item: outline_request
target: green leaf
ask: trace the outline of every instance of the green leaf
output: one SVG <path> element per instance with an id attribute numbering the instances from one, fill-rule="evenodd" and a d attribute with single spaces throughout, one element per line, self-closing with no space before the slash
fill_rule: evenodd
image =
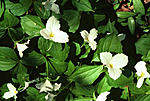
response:
<path id="1" fill-rule="evenodd" d="M 139 54 L 143 55 L 147 55 L 147 54 L 150 49 L 149 45 L 150 47 L 150 35 L 144 34 L 146 35 L 144 35 L 135 43 L 136 49 L 136 53 Z"/>
<path id="2" fill-rule="evenodd" d="M 82 55 L 81 54 L 80 59 L 87 58 L 89 53 L 90 53 L 90 49 L 89 45 L 86 44 L 85 47 L 86 52 Z"/>
<path id="3" fill-rule="evenodd" d="M 148 62 L 150 62 L 150 49 L 147 54 L 147 55 L 142 56 L 142 60 Z"/>
<path id="4" fill-rule="evenodd" d="M 135 29 L 135 22 L 133 18 L 134 17 L 129 17 L 128 20 L 128 26 L 131 33 L 133 36 Z"/>
<path id="5" fill-rule="evenodd" d="M 135 101 L 149 101 L 150 99 L 150 95 L 149 94 L 147 95 L 141 95 L 136 98 Z"/>
<path id="6" fill-rule="evenodd" d="M 0 21 L 0 26 L 6 29 L 10 27 L 16 26 L 19 22 L 19 19 L 10 13 L 9 10 L 6 10 L 4 14 L 4 19 L 1 23 Z"/>
<path id="7" fill-rule="evenodd" d="M 13 68 L 18 62 L 18 58 L 16 54 L 13 49 L 6 47 L 0 47 L 0 70 L 3 71 L 7 71 Z"/>
<path id="8" fill-rule="evenodd" d="M 67 62 L 62 62 L 55 59 L 50 58 L 50 62 L 52 65 L 54 69 L 54 71 L 55 69 L 58 74 L 62 74 L 66 71 L 67 67 Z"/>
<path id="9" fill-rule="evenodd" d="M 68 23 L 69 27 L 69 32 L 75 33 L 76 31 L 79 27 L 80 23 L 80 19 L 81 17 L 79 12 L 74 10 L 64 10 L 63 19 Z"/>
<path id="10" fill-rule="evenodd" d="M 74 95 L 79 96 L 87 96 L 92 97 L 93 95 L 94 89 L 95 91 L 94 86 L 85 86 L 78 84 L 80 83 L 75 83 L 75 86 L 71 91 Z"/>
<path id="11" fill-rule="evenodd" d="M 133 4 L 135 12 L 136 13 L 141 13 L 143 16 L 145 13 L 145 9 L 143 3 L 142 4 L 141 0 L 133 0 Z"/>
<path id="12" fill-rule="evenodd" d="M 19 0 L 19 3 L 9 3 L 11 4 L 11 8 L 10 9 L 13 14 L 17 16 L 21 16 L 22 15 L 26 12 L 27 12 L 32 3 L 32 0 Z"/>
<path id="13" fill-rule="evenodd" d="M 94 99 L 92 98 L 85 97 L 83 98 L 76 98 L 72 101 L 92 101 Z"/>
<path id="14" fill-rule="evenodd" d="M 99 94 L 104 93 L 102 92 L 110 91 L 111 87 L 111 85 L 110 87 L 108 83 L 107 82 L 107 78 L 105 77 L 99 82 L 97 90 L 98 95 Z"/>
<path id="15" fill-rule="evenodd" d="M 21 18 L 21 24 L 23 31 L 27 33 L 29 36 L 33 37 L 40 36 L 40 31 L 43 27 L 44 29 L 44 26 L 40 18 L 41 17 L 31 15 L 27 15 L 22 17 Z"/>
<path id="16" fill-rule="evenodd" d="M 129 90 L 128 87 L 123 87 L 124 91 L 123 89 L 122 94 L 120 98 L 125 99 L 127 99 L 129 93 L 128 90 Z"/>
<path id="17" fill-rule="evenodd" d="M 75 42 L 72 42 L 75 44 L 76 48 L 76 55 L 79 55 L 81 51 L 80 44 Z"/>
<path id="18" fill-rule="evenodd" d="M 72 4 L 79 10 L 77 11 L 93 11 L 94 12 L 92 9 L 91 5 L 89 1 L 90 0 L 72 0 Z"/>
<path id="19" fill-rule="evenodd" d="M 36 14 L 40 17 L 44 19 L 48 19 L 50 15 L 50 11 L 46 10 L 44 7 L 41 2 L 35 1 L 34 2 L 34 7 Z"/>
<path id="20" fill-rule="evenodd" d="M 75 67 L 71 60 L 70 60 L 68 64 L 68 66 L 67 71 L 63 74 L 70 76 L 73 72 L 75 69 Z"/>
<path id="21" fill-rule="evenodd" d="M 72 81 L 75 81 L 81 83 L 79 84 L 87 85 L 91 85 L 99 76 L 100 75 L 103 68 L 103 66 L 99 66 L 93 65 L 95 66 L 82 66 L 78 67 L 78 69 L 71 75 L 69 79 Z"/>
<path id="22" fill-rule="evenodd" d="M 98 54 L 102 52 L 107 52 L 105 51 L 109 52 L 122 53 L 123 51 L 122 50 L 122 46 L 120 41 L 116 35 L 115 34 L 112 34 L 108 35 L 103 38 L 102 38 L 99 40 L 97 50 Z"/>
<path id="23" fill-rule="evenodd" d="M 4 11 L 4 3 L 2 1 L 0 4 L 1 4 L 0 7 L 0 19 Z"/>
<path id="24" fill-rule="evenodd" d="M 116 12 L 117 16 L 120 18 L 127 18 L 137 15 L 135 13 L 131 12 Z"/>
<path id="25" fill-rule="evenodd" d="M 96 22 L 100 22 L 104 20 L 106 17 L 106 15 L 102 14 L 94 14 L 94 19 Z"/>
<path id="26" fill-rule="evenodd" d="M 91 62 L 100 62 L 99 56 L 98 55 L 96 51 L 93 56 L 93 58 Z"/>
<path id="27" fill-rule="evenodd" d="M 50 48 L 51 50 L 52 44 L 53 46 L 53 41 L 45 39 L 42 37 L 40 37 L 38 41 L 38 48 L 39 48 L 41 53 L 44 55 L 49 56 L 49 53 L 48 55 Z"/>
<path id="28" fill-rule="evenodd" d="M 28 54 L 28 55 L 23 57 L 22 59 L 22 63 L 29 66 L 37 66 L 42 64 L 45 63 L 45 57 L 44 56 L 40 54 L 35 51 L 32 51 L 32 52 Z"/>

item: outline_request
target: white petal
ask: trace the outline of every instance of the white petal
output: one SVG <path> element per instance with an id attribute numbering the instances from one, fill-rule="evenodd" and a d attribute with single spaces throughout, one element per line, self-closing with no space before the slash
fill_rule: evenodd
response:
<path id="1" fill-rule="evenodd" d="M 53 3 L 51 9 L 51 10 L 57 14 L 61 13 L 59 11 L 59 6 L 57 4 Z"/>
<path id="2" fill-rule="evenodd" d="M 23 90 L 20 91 L 23 91 L 29 87 L 30 82 L 25 82 L 25 86 L 24 86 Z"/>
<path id="3" fill-rule="evenodd" d="M 143 61 L 139 61 L 135 66 L 136 72 L 137 70 L 137 75 L 140 76 L 141 76 L 141 72 L 146 71 L 147 71 L 146 67 L 146 63 Z"/>
<path id="4" fill-rule="evenodd" d="M 16 46 L 17 44 L 17 49 L 19 52 L 20 57 L 24 56 L 23 55 L 23 51 L 27 49 L 28 47 L 27 48 L 26 43 L 22 44 L 17 43 Z"/>
<path id="5" fill-rule="evenodd" d="M 53 93 L 48 93 L 45 97 L 46 100 L 48 101 L 52 101 L 53 99 L 56 95 L 52 94 Z"/>
<path id="6" fill-rule="evenodd" d="M 91 40 L 95 41 L 93 40 L 96 39 L 98 34 L 97 33 L 98 31 L 94 28 L 90 30 L 89 39 L 89 40 L 93 41 Z"/>
<path id="7" fill-rule="evenodd" d="M 116 80 L 117 79 L 121 76 L 122 71 L 118 68 L 108 68 L 109 75 L 112 79 Z"/>
<path id="8" fill-rule="evenodd" d="M 100 53 L 100 58 L 102 63 L 105 65 L 109 66 L 110 62 L 112 58 L 112 54 L 109 52 L 104 52 Z"/>
<path id="9" fill-rule="evenodd" d="M 49 37 L 50 31 L 49 33 L 47 29 L 43 29 L 41 30 L 40 31 L 41 36 L 42 36 L 46 39 L 50 39 L 50 35 Z"/>
<path id="10" fill-rule="evenodd" d="M 93 51 L 94 50 L 96 49 L 96 45 L 97 45 L 96 41 L 91 41 L 90 43 L 89 41 L 89 45 Z"/>
<path id="11" fill-rule="evenodd" d="M 3 98 L 8 99 L 14 96 L 14 93 L 13 93 L 9 91 L 9 92 L 4 93 Z"/>
<path id="12" fill-rule="evenodd" d="M 81 31 L 80 33 L 85 42 L 89 42 L 88 35 L 90 34 L 85 30 Z"/>
<path id="13" fill-rule="evenodd" d="M 122 54 L 116 54 L 112 59 L 110 63 L 111 64 L 113 65 L 113 68 L 122 68 L 126 66 L 128 62 L 128 56 L 125 55 L 121 53 Z"/>
<path id="14" fill-rule="evenodd" d="M 111 94 L 109 93 L 111 92 L 105 92 L 101 93 L 97 98 L 96 101 L 105 101 L 107 99 L 107 95 Z"/>
<path id="15" fill-rule="evenodd" d="M 52 33 L 50 32 L 55 32 L 55 31 L 60 29 L 60 24 L 58 20 L 53 16 L 51 16 L 48 20 L 46 24 L 46 28 L 48 31 L 48 32 Z"/>
<path id="16" fill-rule="evenodd" d="M 12 92 L 17 90 L 16 89 L 11 83 L 8 83 L 7 86 L 10 92 L 11 90 Z"/>
<path id="17" fill-rule="evenodd" d="M 144 80 L 145 79 L 141 77 L 138 81 L 136 87 L 139 88 L 142 86 Z"/>
<path id="18" fill-rule="evenodd" d="M 61 83 L 59 84 L 55 83 L 53 87 L 54 91 L 60 90 L 58 89 L 61 87 Z"/>
<path id="19" fill-rule="evenodd" d="M 54 32 L 54 37 L 50 38 L 55 42 L 62 43 L 65 43 L 69 41 L 69 37 L 66 32 L 65 32 L 58 30 Z"/>

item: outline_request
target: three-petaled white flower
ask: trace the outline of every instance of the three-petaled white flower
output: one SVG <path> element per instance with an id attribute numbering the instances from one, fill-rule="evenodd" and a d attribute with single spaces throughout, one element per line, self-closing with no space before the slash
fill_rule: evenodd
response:
<path id="1" fill-rule="evenodd" d="M 28 41 L 22 44 L 16 43 L 17 47 L 17 49 L 19 52 L 19 56 L 22 57 L 23 57 L 23 51 L 25 51 L 28 47 L 26 45 L 27 43 L 28 45 L 30 40 L 28 40 Z"/>
<path id="2" fill-rule="evenodd" d="M 105 92 L 101 93 L 97 98 L 96 101 L 105 101 L 107 99 L 107 95 L 111 94 L 109 93 L 111 92 Z"/>
<path id="3" fill-rule="evenodd" d="M 8 99 L 12 97 L 14 97 L 15 100 L 17 97 L 16 95 L 18 92 L 14 86 L 10 83 L 8 83 L 7 86 L 9 90 L 9 91 L 4 93 L 3 98 Z"/>
<path id="4" fill-rule="evenodd" d="M 123 53 L 117 54 L 116 55 L 112 57 L 112 54 L 109 52 L 102 52 L 101 54 L 100 52 L 100 57 L 101 61 L 103 64 L 104 66 L 105 64 L 108 69 L 108 72 L 110 77 L 115 80 L 119 78 L 122 72 L 120 69 L 126 66 L 128 62 L 128 56 L 124 55 Z"/>
<path id="5" fill-rule="evenodd" d="M 135 68 L 137 72 L 136 71 L 137 76 L 139 76 L 140 77 L 137 83 L 137 88 L 140 88 L 142 85 L 145 78 L 149 78 L 150 76 L 150 75 L 147 71 L 146 64 L 144 61 L 139 61 L 135 66 Z"/>
<path id="6" fill-rule="evenodd" d="M 89 45 L 93 51 L 94 50 L 96 49 L 96 45 L 97 45 L 96 41 L 93 40 L 97 38 L 97 30 L 94 28 L 90 30 L 90 33 L 89 33 L 85 30 L 84 30 L 80 32 L 82 37 L 83 37 L 83 38 L 85 42 L 89 43 Z"/>
<path id="7" fill-rule="evenodd" d="M 56 3 L 55 5 L 56 0 L 47 0 L 46 2 L 42 2 L 42 3 L 44 6 L 46 10 L 51 10 L 57 14 L 61 13 L 59 11 L 59 7 Z"/>
<path id="8" fill-rule="evenodd" d="M 49 80 L 46 80 L 44 83 L 39 83 L 39 84 L 36 84 L 36 86 L 37 88 L 40 89 L 40 92 L 45 92 L 48 93 L 45 97 L 46 100 L 48 100 L 48 101 L 52 101 L 52 100 L 55 97 L 55 95 L 51 93 L 49 93 L 50 91 L 56 91 L 59 90 L 59 88 L 61 87 L 61 83 L 60 84 L 55 83 L 53 86 L 50 82 Z M 49 99 L 49 100 L 48 99 Z M 50 99 L 51 99 L 51 100 Z"/>
<path id="9" fill-rule="evenodd" d="M 46 24 L 46 28 L 45 28 L 40 31 L 40 33 L 45 39 L 53 40 L 55 42 L 61 43 L 65 43 L 69 41 L 68 37 L 69 37 L 66 32 L 61 31 L 60 28 L 60 24 L 58 20 L 53 16 L 49 18 Z"/>

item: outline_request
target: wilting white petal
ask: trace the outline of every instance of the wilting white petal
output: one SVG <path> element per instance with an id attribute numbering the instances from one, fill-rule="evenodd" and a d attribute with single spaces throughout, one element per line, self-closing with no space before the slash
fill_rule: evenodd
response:
<path id="1" fill-rule="evenodd" d="M 85 42 L 89 42 L 88 35 L 90 34 L 85 30 L 84 30 L 80 32 L 82 37 L 83 37 L 83 38 Z"/>
<path id="2" fill-rule="evenodd" d="M 51 7 L 51 10 L 57 14 L 61 13 L 59 11 L 59 6 L 57 4 L 53 3 Z"/>
<path id="3" fill-rule="evenodd" d="M 53 93 L 48 93 L 45 97 L 46 100 L 48 101 L 52 101 L 53 99 L 56 95 L 52 94 Z"/>
<path id="4" fill-rule="evenodd" d="M 94 50 L 95 50 L 97 45 L 96 41 L 91 41 L 90 43 L 89 41 L 89 45 L 93 51 Z"/>
<path id="5" fill-rule="evenodd" d="M 103 64 L 104 65 L 110 66 L 109 65 L 112 58 L 112 54 L 109 52 L 102 52 L 101 54 L 100 52 L 100 57 L 101 61 Z"/>
<path id="6" fill-rule="evenodd" d="M 128 56 L 125 55 L 121 53 L 122 54 L 117 54 L 114 56 L 113 57 L 111 61 L 110 60 L 110 64 L 114 65 L 113 66 L 113 68 L 122 68 L 126 66 L 128 62 Z"/>
<path id="7" fill-rule="evenodd" d="M 135 87 L 140 88 L 142 85 L 144 80 L 145 79 L 141 77 L 138 81 L 137 84 L 137 86 Z"/>
<path id="8" fill-rule="evenodd" d="M 97 38 L 97 33 L 98 31 L 94 28 L 90 30 L 89 39 L 90 40 L 92 41 Z"/>
<path id="9" fill-rule="evenodd" d="M 19 52 L 19 56 L 22 57 L 23 57 L 23 51 L 27 49 L 28 47 L 27 48 L 26 43 L 22 44 L 16 43 L 17 47 L 17 49 Z"/>
<path id="10" fill-rule="evenodd" d="M 111 92 L 105 92 L 101 93 L 97 98 L 96 101 L 105 101 L 107 99 L 107 95 L 111 94 L 109 93 Z"/>
<path id="11" fill-rule="evenodd" d="M 53 16 L 51 16 L 48 20 L 46 24 L 46 28 L 48 31 L 48 32 L 52 33 L 50 32 L 55 32 L 55 31 L 60 29 L 60 24 L 58 20 Z"/>
<path id="12" fill-rule="evenodd" d="M 108 72 L 110 77 L 115 80 L 119 78 L 122 72 L 119 68 L 108 68 Z"/>
<path id="13" fill-rule="evenodd" d="M 60 86 L 61 88 L 61 83 L 59 84 L 55 83 L 53 86 L 53 90 L 55 91 L 59 90 Z"/>

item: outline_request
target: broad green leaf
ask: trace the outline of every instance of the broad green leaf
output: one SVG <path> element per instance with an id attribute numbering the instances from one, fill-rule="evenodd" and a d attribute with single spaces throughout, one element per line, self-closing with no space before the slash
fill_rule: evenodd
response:
<path id="1" fill-rule="evenodd" d="M 67 62 L 62 62 L 55 59 L 52 59 L 51 57 L 50 62 L 52 65 L 54 69 L 54 71 L 55 69 L 58 74 L 62 74 L 66 71 L 67 67 Z"/>
<path id="2" fill-rule="evenodd" d="M 104 20 L 106 17 L 106 15 L 102 14 L 94 14 L 94 19 L 96 22 L 100 22 Z"/>
<path id="3" fill-rule="evenodd" d="M 127 87 L 123 87 L 124 91 L 123 89 L 122 94 L 120 98 L 125 99 L 127 99 L 129 92 L 128 85 Z"/>
<path id="4" fill-rule="evenodd" d="M 1 0 L 0 5 L 0 19 L 4 11 L 4 4 Z"/>
<path id="5" fill-rule="evenodd" d="M 87 58 L 89 53 L 90 53 L 90 49 L 91 50 L 89 46 L 89 45 L 86 44 L 85 46 L 85 50 L 86 50 L 84 54 L 80 56 L 80 59 Z"/>
<path id="6" fill-rule="evenodd" d="M 81 51 L 80 44 L 75 42 L 72 42 L 75 44 L 76 48 L 76 55 L 79 55 Z"/>
<path id="7" fill-rule="evenodd" d="M 94 89 L 95 91 L 94 86 L 85 86 L 78 84 L 80 83 L 75 83 L 75 86 L 71 91 L 74 95 L 79 96 L 87 96 L 92 97 L 93 95 Z"/>
<path id="8" fill-rule="evenodd" d="M 98 55 L 96 51 L 93 56 L 93 58 L 91 62 L 100 62 L 99 56 Z"/>
<path id="9" fill-rule="evenodd" d="M 147 54 L 143 56 L 142 55 L 142 60 L 145 61 L 150 62 L 150 49 Z"/>
<path id="10" fill-rule="evenodd" d="M 136 98 L 135 101 L 149 101 L 150 99 L 150 95 L 149 94 L 147 95 L 141 95 Z"/>
<path id="11" fill-rule="evenodd" d="M 83 98 L 76 98 L 72 101 L 92 101 L 94 99 L 92 98 L 85 97 Z"/>
<path id="12" fill-rule="evenodd" d="M 37 66 L 42 64 L 45 63 L 45 57 L 44 56 L 40 54 L 35 51 L 32 51 L 32 52 L 28 54 L 28 55 L 23 57 L 22 59 L 22 63 L 29 66 Z"/>
<path id="13" fill-rule="evenodd" d="M 143 3 L 142 4 L 141 0 L 133 0 L 133 4 L 135 12 L 136 13 L 141 13 L 143 16 L 145 13 L 145 9 Z"/>
<path id="14" fill-rule="evenodd" d="M 10 27 L 16 26 L 19 22 L 19 19 L 10 13 L 9 10 L 5 10 L 4 15 L 4 20 L 0 22 L 0 26 L 6 29 Z"/>
<path id="15" fill-rule="evenodd" d="M 135 13 L 131 12 L 116 12 L 117 16 L 120 18 L 127 18 L 137 15 Z"/>
<path id="16" fill-rule="evenodd" d="M 136 49 L 136 53 L 139 54 L 143 55 L 147 55 L 147 54 L 150 49 L 149 45 L 150 47 L 150 35 L 144 34 L 146 35 L 144 35 L 135 43 Z"/>
<path id="17" fill-rule="evenodd" d="M 100 75 L 103 68 L 103 66 L 98 66 L 94 65 L 96 66 L 79 66 L 77 70 L 71 75 L 69 79 L 72 81 L 74 81 L 78 82 L 83 85 L 91 85 L 99 76 Z"/>
<path id="18" fill-rule="evenodd" d="M 11 4 L 11 8 L 10 9 L 13 14 L 17 16 L 21 16 L 22 15 L 26 12 L 27 12 L 32 3 L 32 0 L 19 0 L 19 3 L 9 3 Z"/>
<path id="19" fill-rule="evenodd" d="M 68 64 L 68 66 L 67 71 L 63 74 L 70 76 L 73 72 L 75 69 L 75 67 L 71 60 L 70 60 Z"/>
<path id="20" fill-rule="evenodd" d="M 0 70 L 3 71 L 7 71 L 13 68 L 18 62 L 19 61 L 17 56 L 13 49 L 6 47 L 0 47 Z"/>
<path id="21" fill-rule="evenodd" d="M 64 10 L 63 19 L 68 23 L 69 27 L 69 32 L 75 33 L 76 31 L 79 27 L 80 23 L 80 19 L 81 17 L 79 12 L 74 10 Z"/>
<path id="22" fill-rule="evenodd" d="M 133 17 L 129 17 L 128 20 L 128 26 L 131 34 L 133 35 L 135 30 L 135 22 Z"/>
<path id="23" fill-rule="evenodd" d="M 99 94 L 104 93 L 102 92 L 110 91 L 111 87 L 111 85 L 110 87 L 108 83 L 107 82 L 107 78 L 105 77 L 99 82 L 97 90 L 98 95 Z"/>
<path id="24" fill-rule="evenodd" d="M 115 34 L 112 34 L 108 35 L 103 38 L 102 38 L 99 40 L 97 50 L 98 54 L 101 52 L 107 52 L 105 51 L 109 52 L 122 53 L 122 46 L 120 41 L 116 35 Z"/>
<path id="25" fill-rule="evenodd" d="M 95 12 L 92 10 L 91 3 L 88 1 L 90 0 L 72 0 L 72 4 L 79 10 L 77 11 L 92 11 Z"/>
<path id="26" fill-rule="evenodd" d="M 38 41 L 38 48 L 39 48 L 41 53 L 44 55 L 49 56 L 49 54 L 48 53 L 51 48 L 53 44 L 53 41 L 45 39 L 42 37 L 40 37 Z"/>
<path id="27" fill-rule="evenodd" d="M 0 39 L 6 32 L 5 28 L 0 28 Z"/>
<path id="28" fill-rule="evenodd" d="M 34 7 L 36 14 L 40 17 L 44 19 L 48 19 L 50 15 L 50 11 L 46 10 L 44 7 L 41 2 L 35 1 L 34 2 Z"/>
<path id="29" fill-rule="evenodd" d="M 40 18 L 41 17 L 31 15 L 27 15 L 22 17 L 21 18 L 21 24 L 23 31 L 27 33 L 29 36 L 33 37 L 40 36 L 40 31 L 43 27 L 44 29 L 44 26 Z"/>

